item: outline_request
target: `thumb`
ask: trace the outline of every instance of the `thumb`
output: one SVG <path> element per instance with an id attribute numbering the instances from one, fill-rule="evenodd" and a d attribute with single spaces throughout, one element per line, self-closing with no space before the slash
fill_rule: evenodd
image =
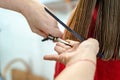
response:
<path id="1" fill-rule="evenodd" d="M 44 60 L 57 61 L 59 60 L 59 55 L 55 54 L 51 55 L 46 55 L 44 56 Z"/>

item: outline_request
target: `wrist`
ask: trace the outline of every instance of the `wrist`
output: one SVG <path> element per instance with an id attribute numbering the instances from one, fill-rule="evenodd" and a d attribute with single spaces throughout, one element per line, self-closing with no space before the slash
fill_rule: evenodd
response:
<path id="1" fill-rule="evenodd" d="M 85 53 L 84 54 L 80 55 L 82 54 L 78 54 L 76 57 L 76 54 L 73 58 L 72 56 L 72 60 L 71 58 L 67 63 L 66 66 L 71 65 L 78 62 L 85 61 L 85 62 L 88 61 L 89 63 L 89 61 L 95 64 L 96 64 L 96 55 L 95 54 Z"/>
<path id="2" fill-rule="evenodd" d="M 24 2 L 23 5 L 19 7 L 20 10 L 19 10 L 21 14 L 23 14 L 23 15 L 27 16 L 29 13 L 34 13 L 35 10 L 37 11 L 37 10 L 43 10 L 44 9 L 44 5 L 38 2 L 37 0 L 24 0 Z M 36 10 L 36 9 L 38 9 Z"/>
<path id="3" fill-rule="evenodd" d="M 19 12 L 19 6 L 23 4 L 20 4 L 23 2 L 19 0 L 1 0 L 0 3 L 0 7 L 11 10 Z"/>
<path id="4" fill-rule="evenodd" d="M 23 11 L 25 7 L 26 9 L 26 5 L 27 6 L 33 1 L 31 0 L 21 0 L 23 1 L 19 0 L 2 0 L 4 1 L 0 1 L 0 7 L 7 9 L 12 10 L 19 12 Z"/>
<path id="5" fill-rule="evenodd" d="M 86 59 L 79 59 L 79 60 L 69 63 L 66 65 L 68 67 L 75 64 L 80 63 L 82 62 L 92 64 L 95 68 L 96 66 L 96 60 Z"/>

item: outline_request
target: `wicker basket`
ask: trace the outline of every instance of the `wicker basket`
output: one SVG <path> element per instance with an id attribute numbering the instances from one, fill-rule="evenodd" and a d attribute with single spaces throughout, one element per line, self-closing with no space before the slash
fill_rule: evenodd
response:
<path id="1" fill-rule="evenodd" d="M 41 76 L 37 76 L 33 74 L 32 74 L 31 70 L 29 66 L 24 60 L 20 59 L 16 59 L 12 61 L 8 64 L 7 65 L 4 70 L 3 69 L 2 76 L 3 80 L 6 80 L 6 76 L 7 72 L 11 65 L 17 62 L 22 62 L 22 64 L 26 67 L 26 71 L 18 70 L 20 69 L 12 69 L 11 72 L 12 80 L 47 80 L 47 79 Z"/>

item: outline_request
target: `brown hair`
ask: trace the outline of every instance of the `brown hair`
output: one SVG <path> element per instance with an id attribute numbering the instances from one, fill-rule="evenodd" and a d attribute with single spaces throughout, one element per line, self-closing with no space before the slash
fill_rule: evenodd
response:
<path id="1" fill-rule="evenodd" d="M 120 0 L 79 0 L 78 5 L 77 3 L 77 7 L 71 20 L 69 24 L 70 27 L 78 33 L 85 38 L 88 38 L 88 35 L 90 28 L 91 21 L 94 9 L 95 9 L 96 4 L 98 4 L 98 12 L 96 20 L 95 29 L 92 33 L 93 33 L 93 36 L 91 36 L 95 38 L 99 41 L 100 45 L 100 52 L 98 52 L 102 54 L 102 59 L 106 60 L 113 59 L 120 59 L 119 51 L 120 45 L 120 21 L 119 23 L 120 19 L 120 4 L 119 6 Z M 65 39 L 68 39 L 77 40 L 74 36 L 67 31 L 66 31 L 65 35 Z"/>

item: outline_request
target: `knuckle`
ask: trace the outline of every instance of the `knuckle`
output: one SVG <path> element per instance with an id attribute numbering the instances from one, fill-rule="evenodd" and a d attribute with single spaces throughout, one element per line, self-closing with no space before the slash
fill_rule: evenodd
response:
<path id="1" fill-rule="evenodd" d="M 36 29 L 32 29 L 32 32 L 37 33 L 37 30 Z"/>
<path id="2" fill-rule="evenodd" d="M 57 46 L 56 47 L 55 45 L 54 50 L 57 51 Z"/>

